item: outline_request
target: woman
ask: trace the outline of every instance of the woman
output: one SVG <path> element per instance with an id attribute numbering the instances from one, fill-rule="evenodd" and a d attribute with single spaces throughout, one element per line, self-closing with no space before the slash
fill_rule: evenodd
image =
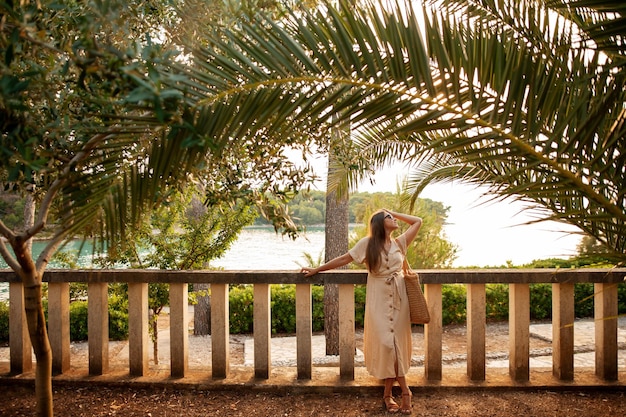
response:
<path id="1" fill-rule="evenodd" d="M 364 332 L 364 351 L 366 368 L 371 375 L 384 381 L 384 404 L 388 412 L 393 413 L 412 414 L 412 394 L 406 382 L 406 378 L 410 365 L 412 349 L 412 340 L 408 301 L 402 271 L 403 262 L 407 248 L 415 238 L 422 224 L 422 219 L 412 215 L 397 213 L 384 209 L 373 214 L 370 220 L 369 235 L 361 240 L 345 254 L 334 259 L 316 268 L 301 268 L 304 275 L 308 277 L 324 271 L 340 267 L 352 262 L 365 264 L 368 270 Z M 402 389 L 401 405 L 397 404 L 392 395 L 392 388 L 396 380 Z M 396 238 L 391 236 L 398 227 L 398 220 L 410 224 L 408 230 Z"/>

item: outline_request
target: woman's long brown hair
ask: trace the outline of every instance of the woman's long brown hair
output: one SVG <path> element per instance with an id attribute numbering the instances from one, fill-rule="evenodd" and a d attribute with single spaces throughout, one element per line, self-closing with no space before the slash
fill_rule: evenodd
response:
<path id="1" fill-rule="evenodd" d="M 373 272 L 377 271 L 381 263 L 381 256 L 384 249 L 385 241 L 385 231 L 384 224 L 386 212 L 381 210 L 373 214 L 370 219 L 369 230 L 369 239 L 366 250 L 365 262 L 367 266 L 368 271 Z"/>

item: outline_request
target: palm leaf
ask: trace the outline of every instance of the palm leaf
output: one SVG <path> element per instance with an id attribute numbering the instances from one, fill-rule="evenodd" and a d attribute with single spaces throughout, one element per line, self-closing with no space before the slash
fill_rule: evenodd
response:
<path id="1" fill-rule="evenodd" d="M 336 186 L 350 186 L 376 167 L 390 163 L 394 157 L 416 162 L 432 156 L 440 167 L 449 155 L 453 170 L 438 168 L 437 174 L 413 178 L 438 178 L 456 171 L 464 180 L 489 185 L 495 194 L 530 200 L 552 212 L 548 217 L 569 221 L 610 245 L 615 252 L 623 253 L 626 245 L 624 185 L 624 79 L 619 72 L 605 70 L 613 63 L 604 51 L 579 48 L 574 44 L 585 28 L 570 10 L 557 20 L 555 10 L 538 1 L 510 1 L 500 2 L 443 1 L 434 8 L 414 9 L 413 3 L 400 1 L 384 6 L 372 0 L 350 8 L 346 2 L 336 8 L 328 4 L 313 13 L 293 14 L 280 25 L 258 16 L 231 31 L 210 35 L 206 48 L 194 50 L 194 65 L 169 75 L 170 87 L 185 90 L 191 106 L 205 116 L 189 123 L 201 128 L 204 136 L 235 143 L 260 135 L 278 143 L 309 134 L 322 149 L 328 146 L 330 128 L 352 129 L 354 140 L 335 170 L 345 180 L 331 180 Z M 598 20 L 619 28 L 619 11 L 617 15 L 603 14 Z M 619 46 L 616 30 L 610 38 Z"/>

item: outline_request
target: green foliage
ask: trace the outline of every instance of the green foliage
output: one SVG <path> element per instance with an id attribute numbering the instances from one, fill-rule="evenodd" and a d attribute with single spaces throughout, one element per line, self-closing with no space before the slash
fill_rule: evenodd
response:
<path id="1" fill-rule="evenodd" d="M 322 332 L 324 329 L 324 287 L 321 285 L 312 285 L 312 305 L 313 303 L 312 311 L 312 320 L 313 332 Z"/>
<path id="2" fill-rule="evenodd" d="M 295 285 L 271 285 L 272 334 L 290 334 L 296 332 L 295 301 Z M 253 285 L 239 285 L 230 287 L 229 295 L 230 331 L 233 334 L 249 334 L 253 332 Z M 461 284 L 443 284 L 442 289 L 442 321 L 444 325 L 455 324 L 464 324 L 466 320 L 466 286 Z M 109 299 L 109 307 L 110 339 L 115 340 L 125 340 L 128 336 L 128 301 L 124 293 L 111 292 Z M 509 286 L 505 284 L 486 284 L 486 316 L 488 321 L 508 321 Z M 530 317 L 534 320 L 543 320 L 551 318 L 551 284 L 530 284 Z M 71 341 L 87 340 L 87 301 L 77 301 L 70 304 Z M 577 318 L 593 317 L 593 305 L 594 285 L 589 283 L 575 285 L 575 314 Z M 312 290 L 312 310 L 313 332 L 320 332 L 324 331 L 324 308 L 323 304 L 324 288 L 320 285 L 313 285 Z M 363 328 L 366 296 L 366 285 L 356 285 L 355 290 L 355 327 Z M 6 303 L 0 303 L 0 342 L 8 340 L 8 307 Z M 626 284 L 619 284 L 618 291 L 619 314 L 626 314 Z M 6 327 L 6 339 L 2 339 L 3 323 Z"/>
<path id="3" fill-rule="evenodd" d="M 486 284 L 486 319 L 489 321 L 495 321 L 508 320 L 509 289 L 507 284 Z"/>
<path id="4" fill-rule="evenodd" d="M 623 283 L 618 285 L 618 310 L 619 314 L 626 314 L 626 284 Z"/>
<path id="5" fill-rule="evenodd" d="M 169 284 L 161 283 L 150 283 L 148 290 L 148 301 L 149 309 L 153 311 L 153 316 L 158 316 L 161 312 L 164 306 L 169 305 Z"/>
<path id="6" fill-rule="evenodd" d="M 75 341 L 81 341 L 88 340 L 88 305 L 87 301 L 77 301 L 70 304 L 70 340 Z"/>
<path id="7" fill-rule="evenodd" d="M 128 297 L 124 294 L 109 294 L 109 304 L 108 308 L 109 316 L 109 336 L 110 340 L 126 340 L 128 337 L 129 327 L 128 304 Z"/>
<path id="8" fill-rule="evenodd" d="M 128 300 L 125 296 L 115 293 L 109 292 L 109 304 L 108 308 L 109 314 L 109 336 L 110 340 L 126 340 L 128 337 Z M 88 339 L 88 301 L 75 301 L 70 304 L 70 340 L 75 341 L 84 341 Z"/>
<path id="9" fill-rule="evenodd" d="M 253 329 L 253 286 L 245 286 L 241 286 L 231 287 L 229 291 L 229 310 L 230 332 L 234 334 L 245 334 L 252 333 Z"/>
<path id="10" fill-rule="evenodd" d="M 365 308 L 366 296 L 366 285 L 356 285 L 355 288 L 355 326 L 362 328 L 364 325 Z"/>
<path id="11" fill-rule="evenodd" d="M 289 134 L 299 126 L 316 133 L 326 121 L 329 107 L 338 115 L 337 127 L 354 126 L 351 143 L 356 148 L 333 169 L 342 177 L 328 183 L 340 183 L 348 176 L 354 184 L 375 169 L 398 161 L 410 163 L 417 168 L 409 183 L 416 196 L 430 182 L 456 180 L 489 187 L 489 193 L 495 197 L 523 198 L 546 210 L 545 218 L 569 222 L 595 235 L 624 260 L 626 243 L 626 218 L 623 201 L 624 177 L 623 172 L 624 138 L 621 122 L 626 95 L 623 59 L 623 17 L 614 7 L 593 2 L 479 1 L 426 2 L 424 8 L 393 1 L 384 8 L 348 2 L 328 6 L 328 13 L 294 13 L 280 24 L 244 19 L 227 33 L 218 28 L 212 36 L 211 60 L 201 55 L 195 61 L 207 64 L 185 84 L 210 93 L 216 84 L 230 89 L 222 95 L 224 107 L 246 111 L 248 125 Z M 260 103 L 264 103 L 263 111 L 251 112 Z M 554 29 L 555 16 L 560 17 L 558 31 Z M 425 111 L 437 103 L 438 111 Z M 293 97 L 289 102 L 274 97 Z M 324 92 L 315 88 L 325 82 Z M 207 77 L 213 84 L 202 86 Z"/>
<path id="12" fill-rule="evenodd" d="M 0 343 L 4 343 L 8 342 L 9 338 L 9 306 L 8 302 L 0 302 Z"/>
<path id="13" fill-rule="evenodd" d="M 534 260 L 530 263 L 519 266 L 519 268 L 574 268 L 597 267 L 595 268 L 604 267 L 610 267 L 614 265 L 608 256 L 598 255 L 579 254 L 568 259 L 554 258 L 550 258 L 538 260 Z"/>
<path id="14" fill-rule="evenodd" d="M 59 265 L 60 268 L 67 269 L 81 269 L 78 263 L 79 252 L 72 250 L 59 250 L 54 254 L 52 259 L 55 264 Z"/>
<path id="15" fill-rule="evenodd" d="M 574 293 L 575 313 L 576 318 L 593 317 L 594 313 L 594 284 L 590 283 L 581 283 L 575 285 Z"/>
<path id="16" fill-rule="evenodd" d="M 289 284 L 291 285 L 271 285 L 271 313 L 272 333 L 295 333 L 296 329 L 296 310 L 295 289 L 295 285 Z"/>
<path id="17" fill-rule="evenodd" d="M 252 222 L 256 214 L 252 207 L 245 205 L 230 206 L 224 202 L 208 207 L 201 203 L 197 190 L 192 188 L 182 193 L 173 194 L 168 204 L 153 212 L 149 220 L 140 227 L 129 231 L 124 243 L 117 246 L 125 249 L 110 251 L 98 261 L 104 266 L 113 266 L 125 263 L 134 268 L 151 268 L 185 270 L 207 268 L 210 261 L 223 255 L 236 239 L 242 228 Z M 154 343 L 157 339 L 156 323 L 163 308 L 169 304 L 169 284 L 153 283 L 149 285 L 150 335 Z M 198 294 L 190 294 L 193 299 Z"/>
<path id="18" fill-rule="evenodd" d="M 456 256 L 457 249 L 455 245 L 447 241 L 443 230 L 449 209 L 444 207 L 442 203 L 433 201 L 429 199 L 418 199 L 411 212 L 424 220 L 416 240 L 408 247 L 407 258 L 411 266 L 416 269 L 446 268 L 451 265 Z M 367 223 L 372 213 L 381 208 L 387 208 L 391 210 L 402 212 L 407 210 L 406 203 L 407 196 L 401 193 L 375 193 L 359 200 L 358 205 L 355 209 L 359 226 L 355 228 L 355 232 L 351 238 L 351 245 L 367 234 Z M 407 228 L 406 224 L 399 222 L 400 228 L 396 233 L 397 236 Z"/>
<path id="19" fill-rule="evenodd" d="M 124 249 L 120 251 L 109 251 L 99 262 L 101 266 L 108 267 L 124 264 L 134 268 L 153 268 L 169 270 L 189 270 L 207 268 L 211 260 L 218 258 L 226 252 L 238 236 L 242 228 L 252 223 L 257 213 L 251 206 L 243 204 L 230 205 L 226 201 L 206 207 L 200 200 L 200 196 L 197 189 L 189 189 L 185 192 L 172 195 L 168 203 L 152 213 L 149 220 L 140 227 L 129 230 L 122 243 L 116 246 Z"/>
<path id="20" fill-rule="evenodd" d="M 465 323 L 466 319 L 466 289 L 464 285 L 458 284 L 447 284 L 442 286 L 442 321 L 444 325 L 451 324 L 458 324 Z"/>
<path id="21" fill-rule="evenodd" d="M 290 201 L 288 205 L 293 217 L 297 219 L 301 223 L 306 225 L 325 224 L 326 198 L 326 193 L 321 191 L 311 191 L 306 193 L 301 193 L 295 196 L 294 199 Z"/>
<path id="22" fill-rule="evenodd" d="M 24 199 L 14 195 L 4 193 L 0 199 L 0 216 L 7 227 L 8 227 L 14 230 L 20 230 L 23 225 Z"/>
<path id="23" fill-rule="evenodd" d="M 295 333 L 296 329 L 295 290 L 295 284 L 287 285 L 272 285 L 270 290 L 271 294 L 271 321 L 273 334 Z M 248 285 L 231 287 L 229 294 L 230 310 L 230 332 L 234 334 L 243 333 L 253 333 L 253 286 Z M 315 284 L 312 288 L 312 318 L 313 332 L 320 332 L 324 330 L 324 287 Z M 358 328 L 363 326 L 365 303 L 365 286 L 355 286 L 355 324 Z"/>
<path id="24" fill-rule="evenodd" d="M 529 284 L 530 296 L 530 318 L 536 320 L 544 320 L 552 318 L 552 284 L 543 283 L 545 284 Z"/>
<path id="25" fill-rule="evenodd" d="M 88 295 L 88 284 L 81 282 L 72 282 L 69 284 L 70 296 L 70 301 L 86 300 Z"/>

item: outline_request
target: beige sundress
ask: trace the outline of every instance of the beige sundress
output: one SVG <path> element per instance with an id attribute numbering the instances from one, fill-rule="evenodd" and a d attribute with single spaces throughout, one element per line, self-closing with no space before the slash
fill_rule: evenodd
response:
<path id="1" fill-rule="evenodd" d="M 412 347 L 411 327 L 408 303 L 402 267 L 406 245 L 406 236 L 402 235 L 392 242 L 388 256 L 382 255 L 380 270 L 375 273 L 369 272 L 367 279 L 366 301 L 364 323 L 364 355 L 366 368 L 371 375 L 380 379 L 403 377 L 408 373 L 411 361 Z M 354 261 L 358 263 L 364 263 L 369 236 L 360 240 L 349 252 Z"/>

